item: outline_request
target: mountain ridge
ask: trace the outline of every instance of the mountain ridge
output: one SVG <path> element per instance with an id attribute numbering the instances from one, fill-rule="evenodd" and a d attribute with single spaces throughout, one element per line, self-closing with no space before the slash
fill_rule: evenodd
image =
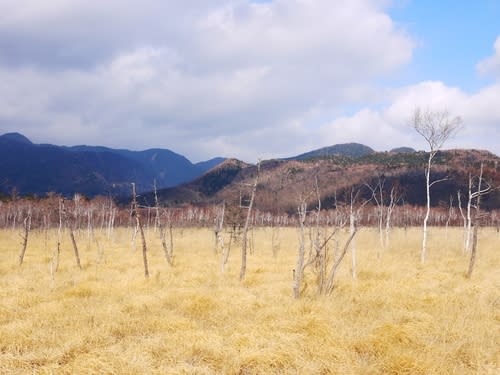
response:
<path id="1" fill-rule="evenodd" d="M 360 199 L 370 199 L 371 192 L 367 185 L 375 186 L 381 179 L 385 181 L 385 190 L 395 187 L 405 203 L 420 206 L 425 204 L 425 169 L 428 153 L 420 151 L 411 153 L 380 152 L 357 157 L 349 157 L 340 155 L 319 157 L 313 157 L 307 160 L 277 159 L 262 161 L 260 168 L 260 180 L 255 201 L 256 208 L 266 211 L 295 213 L 298 197 L 307 196 L 312 210 L 317 202 L 315 182 L 317 180 L 323 209 L 333 208 L 338 204 L 348 204 L 351 191 L 360 191 Z M 257 169 L 255 165 L 244 164 L 236 159 L 231 159 L 232 168 L 228 161 L 198 177 L 195 181 L 175 187 L 158 191 L 158 197 L 163 205 L 201 204 L 227 202 L 236 202 L 246 195 L 256 176 Z M 435 156 L 431 179 L 446 179 L 441 183 L 433 186 L 432 205 L 448 204 L 451 194 L 457 203 L 457 191 L 466 192 L 468 188 L 468 173 L 479 173 L 479 164 L 485 162 L 485 178 L 491 181 L 494 186 L 500 186 L 500 158 L 491 152 L 484 150 L 471 150 L 453 149 L 439 151 Z M 500 191 L 496 190 L 482 199 L 483 207 L 489 209 L 500 209 Z M 145 204 L 151 204 L 153 197 L 147 193 L 143 195 Z M 210 192 L 203 188 L 207 185 L 211 187 Z"/>
<path id="2" fill-rule="evenodd" d="M 216 158 L 203 162 L 193 164 L 184 156 L 167 149 L 156 148 L 140 151 L 133 151 L 125 149 L 114 149 L 102 146 L 60 146 L 49 144 L 34 144 L 26 137 L 19 133 L 7 133 L 0 136 L 0 192 L 6 194 L 14 189 L 20 194 L 31 194 L 42 195 L 52 192 L 68 195 L 79 193 L 89 196 L 102 195 L 122 195 L 130 193 L 130 183 L 135 181 L 138 192 L 151 191 L 155 180 L 159 188 L 171 187 L 192 180 L 225 158 Z"/>
<path id="3" fill-rule="evenodd" d="M 224 201 L 236 201 L 245 196 L 245 188 L 252 184 L 257 172 L 256 166 L 233 158 L 216 158 L 192 164 L 187 158 L 168 149 L 153 148 L 140 151 L 86 145 L 70 146 L 58 146 L 47 144 L 34 144 L 20 133 L 8 133 L 0 137 L 0 193 L 7 194 L 14 189 L 21 194 L 43 195 L 51 191 L 65 195 L 80 193 L 88 196 L 103 195 L 120 196 L 123 203 L 130 194 L 130 183 L 135 182 L 144 204 L 152 205 L 154 201 L 152 192 L 155 181 L 161 203 L 165 205 L 206 204 Z M 428 153 L 408 147 L 401 147 L 379 153 L 367 146 L 355 142 L 324 147 L 289 158 L 265 160 L 261 164 L 261 175 L 256 202 L 258 208 L 269 210 L 277 209 L 294 211 L 299 189 L 313 189 L 311 183 L 317 178 L 321 185 L 323 206 L 327 208 L 344 199 L 349 190 L 368 184 L 373 184 L 381 175 L 389 182 L 405 191 L 405 203 L 423 205 L 424 171 Z M 434 187 L 436 202 L 449 200 L 449 194 L 459 190 L 466 192 L 467 173 L 478 167 L 480 160 L 486 160 L 488 173 L 496 179 L 496 186 L 500 186 L 498 164 L 500 158 L 486 150 L 459 150 L 441 150 L 436 154 L 433 170 L 434 178 L 450 177 L 447 181 Z M 496 193 L 484 200 L 486 207 L 500 207 L 500 196 Z M 281 195 L 278 205 L 276 195 Z"/>

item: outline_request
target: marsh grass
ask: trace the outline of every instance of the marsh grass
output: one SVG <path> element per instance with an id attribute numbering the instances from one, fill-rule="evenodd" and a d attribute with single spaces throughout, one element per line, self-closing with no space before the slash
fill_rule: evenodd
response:
<path id="1" fill-rule="evenodd" d="M 273 257 L 270 228 L 255 230 L 253 254 L 249 254 L 247 275 L 243 282 L 239 281 L 239 249 L 233 248 L 225 273 L 220 273 L 220 258 L 213 255 L 213 232 L 203 229 L 179 229 L 174 232 L 176 266 L 170 267 L 165 260 L 158 235 L 147 231 L 151 278 L 144 279 L 141 250 L 131 248 L 131 230 L 117 228 L 109 240 L 103 235 L 98 238 L 101 250 L 93 243 L 87 244 L 86 233 L 75 233 L 81 249 L 82 270 L 77 268 L 68 235 L 64 236 L 59 271 L 52 278 L 50 271 L 52 248 L 56 243 L 56 232 L 50 232 L 45 246 L 45 234 L 32 232 L 23 266 L 16 265 L 20 246 L 18 232 L 0 231 L 0 373 L 17 374 L 301 374 L 497 374 L 500 370 L 500 236 L 494 230 L 481 230 L 477 267 L 470 281 L 464 278 L 468 260 L 461 250 L 461 230 L 430 229 L 428 262 L 422 266 L 419 261 L 421 234 L 419 229 L 393 231 L 389 248 L 379 251 L 377 231 L 364 228 L 357 239 L 358 279 L 350 279 L 348 259 L 342 264 L 333 295 L 326 297 L 316 295 L 315 277 L 309 268 L 306 272 L 306 288 L 300 300 L 292 299 L 292 269 L 295 265 L 298 242 L 297 230 L 281 229 L 280 253 Z"/>

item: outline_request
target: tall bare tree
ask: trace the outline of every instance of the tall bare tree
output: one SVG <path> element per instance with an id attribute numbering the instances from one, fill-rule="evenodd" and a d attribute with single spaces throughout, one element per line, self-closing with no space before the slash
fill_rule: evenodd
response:
<path id="1" fill-rule="evenodd" d="M 241 256 L 242 254 L 240 273 L 240 280 L 244 279 L 246 271 L 247 250 L 248 238 L 248 231 L 256 192 L 259 181 L 260 175 L 260 159 L 257 164 L 257 171 L 255 179 L 252 188 L 251 194 L 250 201 L 247 207 L 247 214 L 243 231 L 242 246 L 242 251 Z"/>
<path id="2" fill-rule="evenodd" d="M 492 191 L 491 185 L 484 180 L 483 175 L 484 165 L 482 162 L 480 168 L 480 173 L 477 179 L 477 190 L 473 193 L 470 192 L 471 188 L 470 189 L 472 178 L 469 178 L 469 206 L 471 205 L 471 201 L 475 198 L 475 204 L 474 227 L 472 237 L 472 242 L 470 252 L 470 257 L 468 269 L 466 275 L 467 279 L 471 277 L 475 263 L 477 251 L 477 247 L 478 231 L 480 225 L 480 221 L 483 217 L 480 211 L 480 202 L 481 196 L 488 194 Z"/>
<path id="3" fill-rule="evenodd" d="M 142 244 L 142 249 L 144 269 L 145 278 L 149 278 L 149 271 L 147 255 L 147 247 L 143 227 L 142 223 L 140 219 L 140 213 L 138 208 L 136 190 L 135 183 L 132 183 L 132 203 L 131 216 L 136 220 L 136 226 L 139 230 L 141 236 Z"/>
<path id="4" fill-rule="evenodd" d="M 439 150 L 443 147 L 444 143 L 451 137 L 455 135 L 462 126 L 463 120 L 459 117 L 451 117 L 447 111 L 434 111 L 430 109 L 424 109 L 416 108 L 412 117 L 411 123 L 413 127 L 425 140 L 429 147 L 429 153 L 426 168 L 425 166 L 426 188 L 426 214 L 423 223 L 423 235 L 421 255 L 421 262 L 425 263 L 427 252 L 427 238 L 428 234 L 427 225 L 430 214 L 430 188 L 437 183 L 447 179 L 447 178 L 431 181 L 431 169 L 434 158 Z"/>
<path id="5" fill-rule="evenodd" d="M 28 238 L 31 227 L 32 214 L 31 205 L 28 209 L 28 210 L 27 214 L 24 220 L 24 229 L 22 237 L 22 246 L 21 251 L 19 255 L 19 265 L 22 265 L 23 263 L 24 258 L 28 242 Z"/>

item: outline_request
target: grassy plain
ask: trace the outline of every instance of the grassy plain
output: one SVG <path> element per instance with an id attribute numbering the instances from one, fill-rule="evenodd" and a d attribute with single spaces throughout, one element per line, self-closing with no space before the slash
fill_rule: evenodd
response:
<path id="1" fill-rule="evenodd" d="M 0 230 L 0 373 L 17 374 L 368 374 L 499 374 L 500 368 L 500 235 L 492 229 L 483 229 L 480 234 L 477 265 L 471 280 L 464 279 L 467 260 L 461 249 L 462 236 L 460 229 L 431 229 L 429 257 L 425 266 L 419 263 L 420 229 L 394 230 L 389 247 L 380 252 L 377 232 L 364 227 L 357 238 L 358 278 L 354 281 L 349 274 L 349 257 L 342 264 L 333 295 L 317 296 L 312 271 L 308 270 L 307 287 L 301 300 L 292 299 L 292 271 L 296 260 L 298 233 L 292 228 L 280 230 L 280 249 L 277 257 L 272 257 L 270 228 L 255 230 L 253 254 L 249 254 L 247 276 L 243 283 L 238 280 L 240 256 L 239 248 L 233 248 L 225 274 L 220 272 L 220 257 L 213 253 L 213 233 L 207 229 L 178 229 L 174 231 L 175 267 L 169 267 L 163 256 L 158 237 L 152 230 L 147 233 L 151 278 L 144 279 L 140 243 L 132 250 L 130 229 L 116 229 L 109 240 L 102 234 L 89 245 L 85 232 L 77 234 L 83 269 L 76 268 L 68 233 L 64 236 L 59 271 L 52 278 L 50 270 L 52 251 L 56 242 L 56 232 L 32 232 L 24 263 L 21 267 L 16 264 L 21 242 L 18 231 Z"/>

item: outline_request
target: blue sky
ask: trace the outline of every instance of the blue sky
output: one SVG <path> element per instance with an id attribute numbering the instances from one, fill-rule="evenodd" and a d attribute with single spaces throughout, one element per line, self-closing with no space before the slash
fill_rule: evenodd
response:
<path id="1" fill-rule="evenodd" d="M 167 148 L 198 161 L 217 156 L 230 156 L 253 162 L 259 158 L 286 157 L 337 143 L 360 142 L 380 151 L 402 146 L 425 149 L 425 143 L 410 126 L 409 120 L 416 107 L 449 111 L 450 117 L 461 116 L 466 127 L 444 147 L 481 148 L 500 154 L 500 27 L 500 1 L 360 0 L 282 0 L 260 1 L 237 0 L 46 0 L 1 0 L 0 8 L 0 133 L 18 131 L 38 143 L 102 145 L 129 149 Z"/>
<path id="2" fill-rule="evenodd" d="M 476 65 L 478 61 L 491 55 L 493 51 L 493 44 L 500 33 L 500 0 L 478 0 L 474 1 L 462 0 L 409 0 L 396 2 L 389 10 L 389 14 L 416 40 L 417 44 L 412 61 L 405 70 L 401 83 L 409 84 L 413 82 L 427 80 L 440 80 L 448 85 L 460 87 L 468 92 L 474 92 L 491 79 L 480 76 L 476 70 Z"/>

